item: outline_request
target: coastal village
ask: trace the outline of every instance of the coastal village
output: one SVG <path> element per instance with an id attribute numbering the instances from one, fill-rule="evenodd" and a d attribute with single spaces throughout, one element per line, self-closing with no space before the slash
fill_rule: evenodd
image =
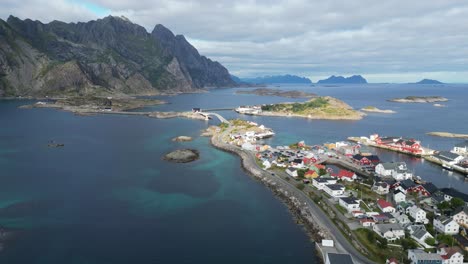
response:
<path id="1" fill-rule="evenodd" d="M 453 188 L 437 188 L 434 184 L 424 181 L 409 170 L 405 162 L 387 162 L 370 152 L 367 146 L 381 148 L 421 157 L 438 164 L 445 168 L 465 172 L 468 167 L 468 140 L 455 145 L 451 151 L 437 151 L 424 148 L 419 140 L 397 137 L 381 137 L 375 133 L 369 137 L 351 138 L 346 141 L 327 143 L 320 145 L 307 145 L 304 140 L 290 145 L 273 147 L 262 143 L 262 131 L 269 131 L 268 137 L 274 135 L 273 131 L 253 122 L 234 120 L 236 130 L 223 140 L 253 154 L 259 167 L 273 175 L 294 184 L 297 189 L 305 193 L 321 207 L 338 227 L 374 261 L 384 263 L 464 263 L 468 248 L 468 195 Z M 319 246 L 327 263 L 354 263 L 350 255 L 333 253 L 333 240 L 323 240 Z M 242 107 L 246 111 L 261 111 L 250 107 Z"/>

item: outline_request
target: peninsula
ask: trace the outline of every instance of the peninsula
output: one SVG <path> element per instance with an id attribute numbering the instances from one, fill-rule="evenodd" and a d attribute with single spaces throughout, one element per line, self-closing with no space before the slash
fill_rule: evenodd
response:
<path id="1" fill-rule="evenodd" d="M 249 90 L 242 90 L 236 91 L 236 94 L 253 94 L 261 96 L 276 96 L 290 98 L 312 98 L 317 96 L 317 95 L 313 93 L 309 93 L 301 91 L 294 90 L 292 91 L 287 91 L 274 89 L 266 88 L 257 88 L 259 89 Z"/>
<path id="2" fill-rule="evenodd" d="M 380 109 L 376 107 L 372 106 L 367 106 L 363 108 L 362 107 L 361 111 L 370 112 L 381 113 L 392 114 L 397 112 L 393 110 L 386 110 Z"/>
<path id="3" fill-rule="evenodd" d="M 445 132 L 430 132 L 426 134 L 428 135 L 440 137 L 453 138 L 468 138 L 468 134 L 461 134 Z"/>
<path id="4" fill-rule="evenodd" d="M 286 117 L 299 117 L 311 119 L 345 120 L 361 120 L 365 114 L 359 111 L 355 110 L 350 106 L 344 102 L 335 98 L 328 96 L 323 97 L 316 97 L 302 103 L 284 103 L 264 105 L 260 108 L 263 110 L 251 114 L 256 115 Z"/>
<path id="5" fill-rule="evenodd" d="M 396 98 L 388 100 L 388 101 L 392 102 L 405 103 L 429 103 L 440 102 L 444 102 L 448 101 L 448 99 L 440 96 L 406 96 L 408 97 L 400 98 Z"/>

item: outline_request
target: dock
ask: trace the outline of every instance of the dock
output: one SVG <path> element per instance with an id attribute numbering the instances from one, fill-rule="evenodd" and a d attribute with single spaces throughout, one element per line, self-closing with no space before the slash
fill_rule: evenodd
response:
<path id="1" fill-rule="evenodd" d="M 460 166 L 455 165 L 451 165 L 450 168 L 452 170 L 460 173 L 465 175 L 465 177 L 468 177 L 468 168 L 464 168 Z M 428 161 L 441 166 L 444 168 L 447 168 L 443 165 L 445 164 L 440 160 L 433 156 L 424 156 L 423 158 Z"/>
<path id="2" fill-rule="evenodd" d="M 396 152 L 413 156 L 417 157 L 421 157 L 430 156 L 436 152 L 436 150 L 431 149 L 423 147 L 421 147 L 422 151 L 421 153 L 416 153 L 408 151 L 406 151 L 398 149 L 388 146 L 374 143 L 374 142 L 362 139 L 363 138 L 355 137 L 348 137 L 347 140 L 350 141 L 354 142 L 367 146 L 384 149 Z"/>

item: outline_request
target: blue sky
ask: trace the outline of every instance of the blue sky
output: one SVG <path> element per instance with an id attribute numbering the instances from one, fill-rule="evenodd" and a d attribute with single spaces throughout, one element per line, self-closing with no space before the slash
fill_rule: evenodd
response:
<path id="1" fill-rule="evenodd" d="M 57 0 L 53 1 L 37 0 L 2 0 L 1 18 L 6 19 L 10 14 L 23 18 L 37 19 L 46 22 L 57 20 L 68 22 L 87 21 L 104 17 L 110 14 L 118 16 L 123 15 L 135 23 L 142 25 L 150 32 L 156 24 L 163 24 L 177 34 L 183 34 L 202 54 L 220 62 L 234 74 L 243 77 L 280 74 L 295 74 L 308 77 L 315 81 L 331 75 L 346 75 L 361 74 L 372 82 L 413 82 L 425 78 L 438 79 L 445 82 L 468 83 L 468 37 L 466 26 L 468 22 L 468 1 L 450 0 L 438 1 L 416 0 L 409 1 L 405 0 L 380 1 L 370 0 L 199 0 L 141 0 L 137 1 L 123 0 Z"/>

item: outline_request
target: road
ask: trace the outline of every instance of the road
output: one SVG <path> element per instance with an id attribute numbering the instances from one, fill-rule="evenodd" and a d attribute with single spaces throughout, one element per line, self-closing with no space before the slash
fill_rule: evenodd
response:
<path id="1" fill-rule="evenodd" d="M 222 138 L 229 133 L 230 129 L 226 129 L 223 133 L 220 133 L 216 136 L 212 137 L 212 141 L 213 145 L 222 149 L 225 150 L 236 153 L 241 156 L 244 167 L 255 176 L 257 177 L 269 179 L 279 184 L 286 190 L 294 196 L 304 202 L 312 216 L 317 220 L 317 224 L 328 231 L 333 236 L 335 243 L 335 247 L 342 252 L 346 252 L 351 255 L 354 261 L 358 263 L 372 264 L 373 262 L 354 248 L 354 247 L 344 236 L 338 228 L 320 208 L 305 194 L 296 188 L 296 186 L 275 174 L 274 175 L 259 168 L 255 160 L 256 159 L 254 153 L 249 151 L 243 150 L 238 147 L 227 144 L 222 141 Z"/>

